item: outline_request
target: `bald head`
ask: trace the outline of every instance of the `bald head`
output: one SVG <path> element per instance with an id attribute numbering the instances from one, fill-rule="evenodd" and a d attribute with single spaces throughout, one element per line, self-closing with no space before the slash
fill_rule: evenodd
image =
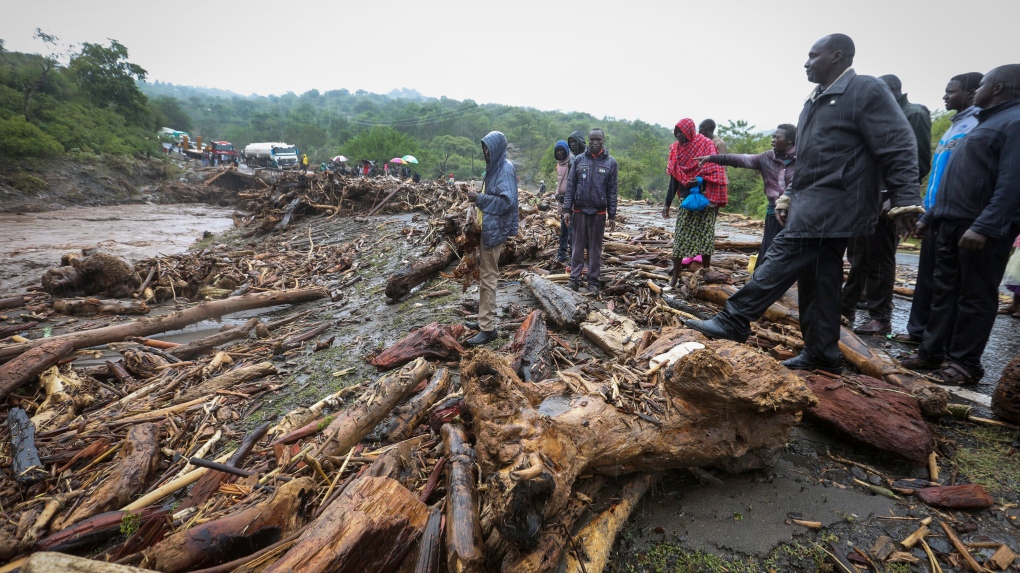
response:
<path id="1" fill-rule="evenodd" d="M 881 80 L 889 87 L 895 97 L 898 98 L 902 95 L 902 84 L 900 79 L 896 75 L 888 74 L 889 75 L 884 75 L 879 78 Z"/>
<path id="2" fill-rule="evenodd" d="M 826 37 L 830 49 L 834 52 L 842 52 L 842 58 L 851 66 L 855 55 L 855 45 L 852 39 L 847 35 L 839 33 L 835 33 Z"/>
<path id="3" fill-rule="evenodd" d="M 1010 64 L 995 68 L 986 74 L 982 80 L 975 94 L 975 105 L 982 108 L 987 109 L 1014 99 L 1020 98 L 1020 64 Z"/>

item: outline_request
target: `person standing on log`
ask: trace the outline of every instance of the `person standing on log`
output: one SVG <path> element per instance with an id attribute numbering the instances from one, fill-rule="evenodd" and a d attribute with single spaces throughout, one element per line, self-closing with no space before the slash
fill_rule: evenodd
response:
<path id="1" fill-rule="evenodd" d="M 560 207 L 560 222 L 559 245 L 557 253 L 557 261 L 561 263 L 568 263 L 570 254 L 570 232 L 569 227 L 564 221 L 563 205 L 567 182 L 574 156 L 570 151 L 569 145 L 566 141 L 560 140 L 555 144 L 554 155 L 556 162 L 557 185 L 555 193 L 555 198 Z"/>
<path id="2" fill-rule="evenodd" d="M 505 243 L 508 239 L 517 235 L 519 214 L 517 177 L 514 167 L 506 156 L 507 140 L 504 134 L 498 131 L 492 131 L 482 138 L 481 145 L 487 168 L 480 193 L 467 192 L 467 197 L 476 204 L 481 230 L 481 243 L 479 247 L 479 265 L 480 277 L 478 323 L 467 323 L 468 328 L 480 331 L 475 336 L 467 340 L 467 344 L 474 346 L 486 344 L 498 337 L 495 324 L 496 288 L 499 275 L 498 266 L 499 257 Z"/>
<path id="3" fill-rule="evenodd" d="M 783 195 L 795 172 L 796 158 L 796 126 L 789 124 L 780 124 L 771 137 L 772 149 L 759 154 L 717 154 L 695 158 L 702 164 L 706 161 L 726 166 L 758 170 L 763 178 L 764 191 L 768 201 L 763 238 L 755 268 L 763 263 L 768 248 L 782 227 L 776 215 L 776 200 Z"/>
<path id="4" fill-rule="evenodd" d="M 956 112 L 951 119 L 951 125 L 939 141 L 935 150 L 924 203 L 926 214 L 922 216 L 915 233 L 921 242 L 916 281 L 906 333 L 894 335 L 893 340 L 900 342 L 918 344 L 922 341 L 931 311 L 933 277 L 935 262 L 935 233 L 930 224 L 930 212 L 934 208 L 939 187 L 953 150 L 978 123 L 977 113 L 981 110 L 974 105 L 975 92 L 984 76 L 979 71 L 956 75 L 948 82 L 943 99 L 947 110 Z"/>
<path id="5" fill-rule="evenodd" d="M 584 260 L 584 250 L 588 250 L 587 290 L 597 296 L 601 291 L 600 275 L 604 233 L 607 228 L 611 233 L 615 228 L 618 197 L 618 164 L 604 146 L 604 131 L 596 128 L 589 133 L 588 146 L 583 154 L 574 159 L 567 183 L 563 204 L 564 222 L 572 228 L 573 238 L 570 268 L 570 288 L 575 291 L 579 289 Z"/>
<path id="6" fill-rule="evenodd" d="M 895 225 L 885 214 L 890 207 L 886 194 L 883 190 L 883 208 L 876 224 L 875 231 L 869 235 L 851 239 L 847 251 L 847 257 L 852 265 L 842 292 L 842 304 L 841 313 L 848 321 L 852 328 L 857 308 L 862 305 L 869 313 L 869 321 L 854 329 L 855 334 L 883 336 L 890 333 L 896 270 L 896 250 L 899 242 Z M 931 123 L 929 110 L 924 106 L 909 102 L 906 95 L 902 93 L 902 83 L 896 75 L 885 75 L 880 78 L 889 88 L 912 128 L 918 147 L 919 188 L 930 170 L 931 162 Z"/>
<path id="7" fill-rule="evenodd" d="M 777 205 L 777 214 L 784 226 L 769 248 L 765 262 L 754 271 L 749 282 L 728 300 L 723 311 L 709 320 L 688 320 L 687 325 L 710 337 L 745 342 L 750 333 L 749 324 L 758 318 L 797 281 L 799 288 L 800 323 L 805 346 L 801 354 L 782 363 L 786 368 L 801 370 L 819 369 L 833 373 L 841 372 L 839 294 L 843 276 L 843 257 L 849 238 L 871 234 L 880 212 L 880 188 L 885 180 L 893 208 L 888 215 L 906 230 L 912 229 L 922 208 L 918 185 L 916 141 L 910 127 L 888 88 L 877 78 L 856 74 L 851 67 L 856 50 L 851 37 L 835 33 L 819 40 L 811 47 L 805 67 L 809 81 L 818 84 L 804 105 L 798 124 L 798 166 L 788 192 Z"/>
<path id="8" fill-rule="evenodd" d="M 943 384 L 958 385 L 976 383 L 984 374 L 981 358 L 990 336 L 998 310 L 998 287 L 1003 278 L 1014 240 L 1020 232 L 1020 63 L 996 67 L 984 76 L 975 94 L 979 123 L 953 151 L 952 158 L 945 170 L 932 213 L 918 224 L 926 226 L 928 220 L 935 229 L 936 252 L 931 314 L 917 354 L 901 361 L 902 366 L 913 369 L 936 369 L 928 377 Z"/>

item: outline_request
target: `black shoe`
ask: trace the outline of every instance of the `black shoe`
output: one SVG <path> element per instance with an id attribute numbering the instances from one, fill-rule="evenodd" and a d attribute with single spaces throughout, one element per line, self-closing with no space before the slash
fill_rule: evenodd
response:
<path id="1" fill-rule="evenodd" d="M 730 340 L 742 343 L 747 341 L 748 335 L 742 335 L 734 333 L 721 324 L 717 318 L 713 318 L 708 320 L 690 320 L 685 322 L 688 327 L 697 331 L 712 339 L 721 339 Z"/>
<path id="2" fill-rule="evenodd" d="M 841 361 L 837 360 L 835 364 L 825 361 L 819 360 L 804 350 L 798 356 L 781 362 L 783 366 L 791 370 L 820 370 L 832 374 L 840 375 L 842 371 Z"/>
<path id="3" fill-rule="evenodd" d="M 869 306 L 869 301 L 862 299 L 857 302 L 855 306 L 855 309 L 860 310 L 868 310 Z"/>
<path id="4" fill-rule="evenodd" d="M 872 319 L 864 324 L 854 329 L 854 334 L 865 335 L 873 335 L 882 336 L 891 333 L 891 324 L 889 320 L 877 319 Z"/>
<path id="5" fill-rule="evenodd" d="M 476 331 L 480 331 L 479 323 L 475 322 L 465 322 L 464 325 L 467 329 Z"/>
<path id="6" fill-rule="evenodd" d="M 579 291 L 580 287 L 580 283 L 577 281 L 570 281 L 568 285 L 568 286 L 571 290 L 576 292 Z"/>
<path id="7" fill-rule="evenodd" d="M 477 346 L 486 344 L 498 338 L 498 334 L 496 330 L 490 331 L 481 331 L 473 337 L 467 340 L 466 344 L 473 346 Z"/>
<path id="8" fill-rule="evenodd" d="M 589 284 L 587 287 L 587 291 L 597 297 L 601 294 L 601 286 L 593 284 Z"/>

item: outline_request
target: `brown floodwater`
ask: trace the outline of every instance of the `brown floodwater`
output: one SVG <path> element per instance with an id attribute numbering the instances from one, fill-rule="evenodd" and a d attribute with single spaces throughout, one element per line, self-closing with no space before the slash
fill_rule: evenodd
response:
<path id="1" fill-rule="evenodd" d="M 96 246 L 102 251 L 122 257 L 132 263 L 152 256 L 172 254 L 184 251 L 206 232 L 219 233 L 232 228 L 232 209 L 199 204 L 172 204 L 168 205 L 133 204 L 126 205 L 64 209 L 40 213 L 0 213 L 0 295 L 24 292 L 29 286 L 38 285 L 44 272 L 58 265 L 62 254 Z"/>

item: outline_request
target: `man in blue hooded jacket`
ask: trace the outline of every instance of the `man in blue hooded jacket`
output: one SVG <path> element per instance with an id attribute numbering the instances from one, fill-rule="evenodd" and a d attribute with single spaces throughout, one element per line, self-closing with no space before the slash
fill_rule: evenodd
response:
<path id="1" fill-rule="evenodd" d="M 478 322 L 468 324 L 469 328 L 479 330 L 478 334 L 467 340 L 467 344 L 475 346 L 485 344 L 497 338 L 495 319 L 496 288 L 499 275 L 498 260 L 506 240 L 518 234 L 518 189 L 515 169 L 506 156 L 507 142 L 505 135 L 498 131 L 492 131 L 482 138 L 481 145 L 486 164 L 486 170 L 481 193 L 468 193 L 468 198 L 474 202 L 480 213 L 481 223 L 481 240 L 479 255 L 480 280 Z"/>

